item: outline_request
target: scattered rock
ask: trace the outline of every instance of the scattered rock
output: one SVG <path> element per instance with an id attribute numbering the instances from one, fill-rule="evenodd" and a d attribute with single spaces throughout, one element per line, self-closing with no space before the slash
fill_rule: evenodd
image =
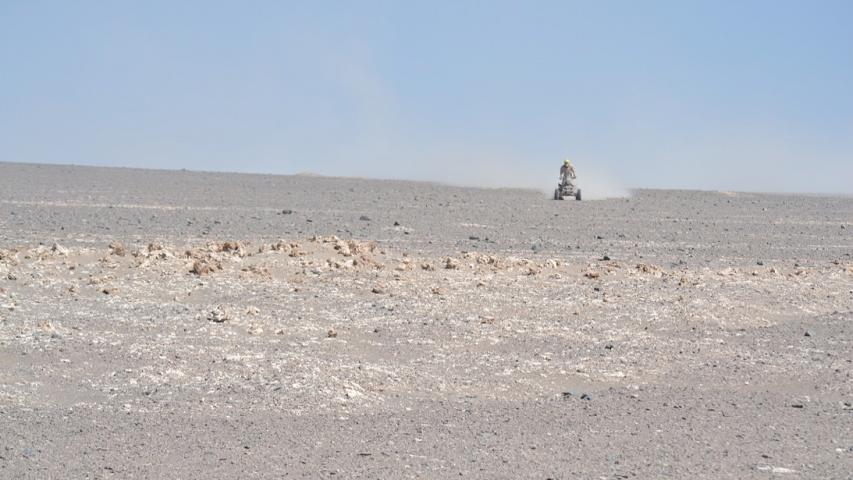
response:
<path id="1" fill-rule="evenodd" d="M 354 388 L 345 388 L 345 392 L 346 398 L 351 399 L 356 399 L 362 397 L 364 397 L 364 393 Z"/>
<path id="2" fill-rule="evenodd" d="M 246 311 L 247 316 L 248 315 L 255 316 L 259 315 L 260 311 L 259 307 L 253 306 L 249 306 Z"/>
<path id="3" fill-rule="evenodd" d="M 411 260 L 407 258 L 405 258 L 395 267 L 395 271 L 408 271 L 412 270 L 413 266 L 412 268 Z"/>
<path id="4" fill-rule="evenodd" d="M 110 255 L 121 256 L 126 256 L 126 249 L 122 243 L 117 241 L 109 243 Z"/>
<path id="5" fill-rule="evenodd" d="M 459 265 L 459 261 L 451 257 L 447 257 L 445 260 L 445 269 L 458 269 Z"/>
<path id="6" fill-rule="evenodd" d="M 153 258 L 161 260 L 165 260 L 170 258 L 174 258 L 175 255 L 162 244 L 158 242 L 150 242 L 145 248 L 134 250 L 132 253 L 133 257 L 145 259 Z"/>
<path id="7" fill-rule="evenodd" d="M 190 272 L 191 273 L 201 276 L 213 273 L 221 269 L 222 268 L 220 263 L 216 261 L 205 259 L 200 259 L 193 262 Z"/>
<path id="8" fill-rule="evenodd" d="M 275 243 L 270 245 L 270 249 L 273 251 L 288 251 L 292 249 L 298 248 L 298 244 L 292 243 L 281 239 Z"/>
<path id="9" fill-rule="evenodd" d="M 589 270 L 583 274 L 585 278 L 594 279 L 598 279 L 600 276 L 600 274 L 601 273 Z"/>
<path id="10" fill-rule="evenodd" d="M 352 251 L 348 243 L 338 239 L 335 243 L 333 248 L 341 255 L 348 257 L 352 255 Z"/>
<path id="11" fill-rule="evenodd" d="M 257 264 L 253 264 L 242 268 L 241 271 L 244 272 L 254 274 L 266 279 L 271 279 L 272 275 L 271 271 L 266 266 Z"/>
<path id="12" fill-rule="evenodd" d="M 796 473 L 796 471 L 794 470 L 783 467 L 776 467 L 764 465 L 765 466 L 758 466 L 756 470 L 770 472 L 774 474 L 781 474 Z"/>
<path id="13" fill-rule="evenodd" d="M 243 257 L 247 255 L 247 252 L 244 246 L 241 242 L 233 241 L 227 241 L 220 244 L 215 245 L 213 249 L 217 252 L 234 254 Z"/>
<path id="14" fill-rule="evenodd" d="M 636 270 L 642 273 L 651 274 L 656 277 L 661 277 L 663 274 L 662 270 L 658 267 L 654 265 L 650 264 L 642 263 L 636 264 Z"/>
<path id="15" fill-rule="evenodd" d="M 812 335 L 813 334 L 809 331 L 805 331 L 804 334 L 805 337 L 811 337 Z"/>
<path id="16" fill-rule="evenodd" d="M 282 215 L 290 215 L 294 213 L 293 210 L 289 209 L 284 209 L 279 213 Z"/>
<path id="17" fill-rule="evenodd" d="M 50 251 L 60 256 L 66 256 L 69 254 L 69 250 L 66 248 L 57 243 L 54 243 L 51 248 Z"/>
<path id="18" fill-rule="evenodd" d="M 162 244 L 158 242 L 149 242 L 147 246 L 147 251 L 150 252 L 165 250 L 165 246 Z"/>
<path id="19" fill-rule="evenodd" d="M 38 325 L 39 329 L 46 334 L 50 334 L 52 338 L 55 335 L 59 336 L 55 328 L 51 322 L 47 321 L 41 321 Z"/>
<path id="20" fill-rule="evenodd" d="M 359 218 L 360 221 L 371 221 L 370 217 L 369 217 L 365 215 L 361 215 Z"/>
<path id="21" fill-rule="evenodd" d="M 219 306 L 210 312 L 207 317 L 209 321 L 216 323 L 222 323 L 227 321 L 231 319 L 230 317 L 223 307 Z"/>
<path id="22" fill-rule="evenodd" d="M 338 336 L 338 332 L 332 329 L 329 329 L 327 333 L 327 338 L 335 338 Z"/>

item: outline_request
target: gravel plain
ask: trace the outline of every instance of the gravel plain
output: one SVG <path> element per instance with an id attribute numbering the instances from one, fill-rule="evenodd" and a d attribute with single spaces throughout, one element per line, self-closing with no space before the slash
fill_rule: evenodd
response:
<path id="1" fill-rule="evenodd" d="M 0 163 L 0 478 L 722 478 L 851 479 L 853 465 L 853 197 L 686 191 L 638 190 L 631 197 L 579 202 L 550 200 L 546 192 L 510 189 L 480 189 L 401 181 L 122 169 Z"/>

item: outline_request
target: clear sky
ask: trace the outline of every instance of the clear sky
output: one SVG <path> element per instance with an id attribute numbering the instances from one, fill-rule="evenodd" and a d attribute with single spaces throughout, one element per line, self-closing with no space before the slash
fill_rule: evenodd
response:
<path id="1" fill-rule="evenodd" d="M 423 179 L 498 186 L 552 186 L 563 157 L 572 158 L 581 177 L 632 187 L 853 193 L 853 1 L 392 1 L 29 1 L 0 0 L 0 161 L 10 161 L 280 173 L 311 172 L 333 175 Z"/>

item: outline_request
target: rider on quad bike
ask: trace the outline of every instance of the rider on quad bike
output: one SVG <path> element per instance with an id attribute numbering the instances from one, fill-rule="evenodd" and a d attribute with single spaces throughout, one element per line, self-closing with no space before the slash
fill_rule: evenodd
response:
<path id="1" fill-rule="evenodd" d="M 566 197 L 573 197 L 577 200 L 581 200 L 581 190 L 575 186 L 576 173 L 573 166 L 570 161 L 571 160 L 565 159 L 560 170 L 560 182 L 554 193 L 554 200 L 562 200 Z"/>
<path id="2" fill-rule="evenodd" d="M 561 185 L 564 185 L 568 183 L 574 183 L 573 180 L 576 179 L 576 176 L 574 168 L 569 159 L 565 159 L 561 168 L 560 173 Z"/>

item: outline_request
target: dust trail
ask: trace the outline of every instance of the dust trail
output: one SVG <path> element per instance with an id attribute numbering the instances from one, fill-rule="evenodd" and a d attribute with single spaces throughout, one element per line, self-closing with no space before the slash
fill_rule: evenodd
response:
<path id="1" fill-rule="evenodd" d="M 457 154 L 446 154 L 422 163 L 428 166 L 418 170 L 406 172 L 406 178 L 417 180 L 428 180 L 452 185 L 488 188 L 518 188 L 537 190 L 550 197 L 559 180 L 559 170 L 563 160 L 556 156 L 552 159 L 529 161 L 494 155 L 484 156 Z M 584 200 L 598 200 L 610 198 L 626 198 L 631 196 L 631 192 L 617 176 L 608 171 L 603 164 L 578 160 L 574 162 L 577 175 L 577 184 L 582 190 Z M 471 160 L 486 158 L 489 160 Z"/>
<path id="2" fill-rule="evenodd" d="M 327 141 L 311 145 L 302 152 L 306 158 L 314 158 L 311 170 L 323 175 L 367 178 L 427 181 L 453 185 L 489 188 L 518 188 L 539 190 L 550 197 L 558 181 L 560 167 L 566 155 L 570 155 L 575 164 L 584 200 L 591 200 L 630 196 L 630 192 L 619 178 L 607 169 L 614 161 L 570 148 L 559 141 L 543 138 L 541 143 L 525 144 L 514 138 L 476 138 L 461 132 L 436 131 L 429 125 L 421 124 L 407 115 L 394 88 L 380 72 L 369 49 L 357 42 L 348 46 L 344 55 L 336 47 L 324 46 L 324 55 L 319 56 L 320 68 L 332 85 L 352 107 L 350 124 L 358 126 L 355 132 L 327 132 Z"/>
<path id="3" fill-rule="evenodd" d="M 612 198 L 627 198 L 631 196 L 631 191 L 620 181 L 614 176 L 602 171 L 593 169 L 583 174 L 579 173 L 578 183 L 582 190 L 584 200 L 596 200 Z"/>

